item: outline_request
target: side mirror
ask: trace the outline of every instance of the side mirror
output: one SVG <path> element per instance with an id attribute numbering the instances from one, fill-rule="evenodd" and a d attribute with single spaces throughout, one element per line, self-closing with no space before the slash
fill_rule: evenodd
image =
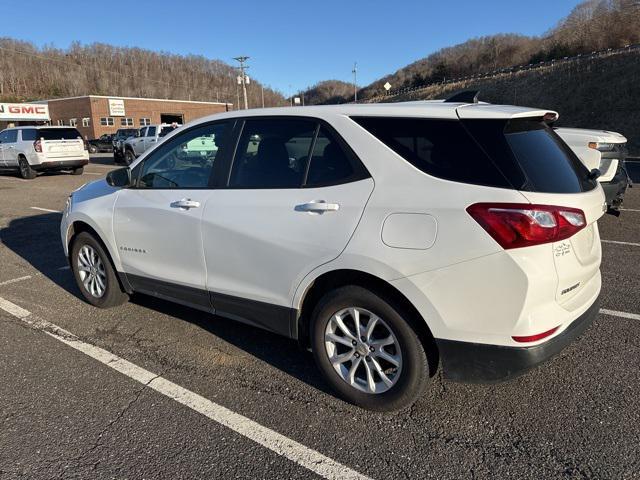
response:
<path id="1" fill-rule="evenodd" d="M 591 180 L 595 180 L 601 176 L 601 171 L 597 168 L 593 168 L 589 173 L 587 177 Z"/>
<path id="2" fill-rule="evenodd" d="M 113 187 L 127 187 L 131 186 L 131 171 L 128 167 L 124 167 L 112 171 L 107 174 L 106 180 L 109 185 Z"/>

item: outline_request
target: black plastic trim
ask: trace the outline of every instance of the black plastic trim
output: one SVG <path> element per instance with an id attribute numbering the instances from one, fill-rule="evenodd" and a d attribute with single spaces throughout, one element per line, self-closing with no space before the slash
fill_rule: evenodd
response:
<path id="1" fill-rule="evenodd" d="M 90 161 L 82 159 L 84 160 L 70 160 L 50 161 L 37 165 L 31 165 L 31 168 L 36 171 L 65 170 L 63 169 L 79 168 L 87 165 Z"/>
<path id="2" fill-rule="evenodd" d="M 599 308 L 598 298 L 582 315 L 572 322 L 568 328 L 558 335 L 546 342 L 532 347 L 512 347 L 439 339 L 436 339 L 445 378 L 456 381 L 472 383 L 491 383 L 510 379 L 518 376 L 544 362 L 560 352 L 583 333 L 591 324 L 598 314 Z"/>
<path id="3" fill-rule="evenodd" d="M 129 293 L 137 292 L 153 296 L 252 325 L 289 338 L 297 338 L 297 328 L 298 310 L 291 308 L 273 304 L 185 286 L 137 275 L 118 272 L 119 277 L 125 290 Z"/>

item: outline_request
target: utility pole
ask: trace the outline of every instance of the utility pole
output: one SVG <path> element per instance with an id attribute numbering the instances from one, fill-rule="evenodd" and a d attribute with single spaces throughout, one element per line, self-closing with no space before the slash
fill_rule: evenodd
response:
<path id="1" fill-rule="evenodd" d="M 354 96 L 354 103 L 357 103 L 358 99 L 357 98 L 357 62 L 354 62 L 353 71 L 352 69 L 353 76 Z"/>
<path id="2" fill-rule="evenodd" d="M 265 108 L 264 93 L 264 86 L 261 86 L 261 94 L 262 104 L 262 108 Z"/>
<path id="3" fill-rule="evenodd" d="M 242 85 L 243 94 L 244 102 L 244 108 L 248 110 L 248 106 L 247 91 L 246 86 L 249 82 L 249 77 L 245 74 L 245 70 L 250 68 L 244 64 L 251 57 L 245 56 L 234 57 L 234 59 L 240 63 L 240 66 L 238 67 L 240 75 L 237 78 L 238 84 Z"/>

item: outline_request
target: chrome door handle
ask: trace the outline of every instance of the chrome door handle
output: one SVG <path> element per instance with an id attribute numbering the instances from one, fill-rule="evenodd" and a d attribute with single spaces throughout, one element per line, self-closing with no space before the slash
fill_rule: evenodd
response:
<path id="1" fill-rule="evenodd" d="M 296 205 L 295 211 L 314 213 L 321 214 L 325 212 L 339 211 L 339 204 L 333 203 L 328 203 L 322 199 L 317 201 L 311 201 L 307 203 Z"/>
<path id="2" fill-rule="evenodd" d="M 169 205 L 173 208 L 179 208 L 184 210 L 188 210 L 192 208 L 196 208 L 200 207 L 200 202 L 191 200 L 192 199 L 183 198 L 183 199 L 176 201 L 173 202 Z"/>

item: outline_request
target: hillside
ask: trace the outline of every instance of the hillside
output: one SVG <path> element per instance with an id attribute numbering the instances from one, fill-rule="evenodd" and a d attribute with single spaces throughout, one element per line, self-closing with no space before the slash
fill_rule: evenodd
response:
<path id="1" fill-rule="evenodd" d="M 394 95 L 377 97 L 368 101 L 403 101 L 425 99 L 445 98 L 455 92 L 466 89 L 477 89 L 481 91 L 480 99 L 491 103 L 512 104 L 553 109 L 561 113 L 557 125 L 612 130 L 622 133 L 628 138 L 630 151 L 635 155 L 640 155 L 640 81 L 640 48 L 628 48 L 592 57 L 587 56 L 546 65 L 538 68 L 498 74 L 484 78 L 470 79 L 409 90 Z"/>
<path id="2" fill-rule="evenodd" d="M 85 95 L 85 94 L 230 102 L 237 106 L 238 100 L 237 93 L 236 70 L 224 62 L 194 55 L 184 56 L 133 48 L 123 48 L 102 44 L 82 45 L 74 42 L 67 50 L 47 47 L 39 48 L 30 43 L 9 38 L 0 38 L 0 101 L 26 101 L 38 99 Z M 248 87 L 249 106 L 254 107 L 262 105 L 262 85 L 253 79 Z M 265 106 L 282 105 L 286 103 L 281 93 L 264 87 Z"/>
<path id="3" fill-rule="evenodd" d="M 381 95 L 385 92 L 383 85 L 388 81 L 392 86 L 392 90 L 397 90 L 436 83 L 473 75 L 484 75 L 517 65 L 526 65 L 614 48 L 619 48 L 629 44 L 640 43 L 640 3 L 636 0 L 585 0 L 574 8 L 570 14 L 558 22 L 557 26 L 542 36 L 531 37 L 515 34 L 501 34 L 471 39 L 463 43 L 437 51 L 371 83 L 358 91 L 358 99 L 365 99 Z M 352 101 L 353 95 L 350 90 L 341 98 L 315 96 L 316 103 L 336 103 Z"/>

